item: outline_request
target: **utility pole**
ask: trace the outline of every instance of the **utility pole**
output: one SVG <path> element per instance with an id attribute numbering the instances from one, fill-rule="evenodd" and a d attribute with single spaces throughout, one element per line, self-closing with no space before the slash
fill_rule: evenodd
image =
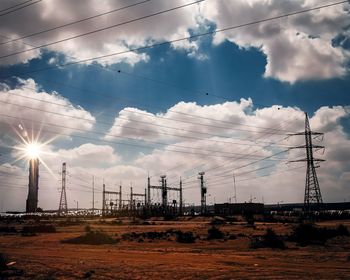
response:
<path id="1" fill-rule="evenodd" d="M 106 215 L 105 214 L 105 185 L 103 182 L 103 186 L 102 199 L 102 216 Z"/>
<path id="2" fill-rule="evenodd" d="M 66 192 L 66 165 L 65 161 L 62 165 L 62 183 L 60 199 L 58 214 L 60 215 L 63 213 L 67 213 L 68 211 L 67 201 Z"/>
<path id="3" fill-rule="evenodd" d="M 167 184 L 166 175 L 163 175 L 162 174 L 160 182 L 161 180 L 162 192 L 162 205 L 165 212 L 168 210 L 166 210 L 167 208 Z"/>
<path id="4" fill-rule="evenodd" d="M 234 172 L 233 173 L 233 178 L 234 192 L 235 203 L 237 204 L 237 199 L 236 186 L 236 182 Z"/>
<path id="5" fill-rule="evenodd" d="M 315 166 L 315 162 L 320 162 L 326 160 L 314 158 L 313 153 L 313 149 L 324 149 L 324 146 L 317 145 L 313 145 L 312 140 L 313 136 L 323 138 L 324 133 L 315 132 L 311 131 L 309 120 L 307 113 L 305 111 L 305 131 L 303 132 L 293 134 L 289 134 L 290 136 L 303 135 L 305 138 L 305 145 L 297 146 L 291 149 L 299 149 L 301 148 L 306 150 L 306 158 L 298 160 L 290 161 L 293 162 L 307 162 L 306 177 L 305 185 L 304 204 L 304 210 L 307 212 L 311 211 L 312 206 L 315 206 L 319 210 L 323 202 L 316 172 L 316 168 L 320 166 Z"/>
<path id="6" fill-rule="evenodd" d="M 147 193 L 147 202 L 149 208 L 151 205 L 151 188 L 150 177 L 148 174 L 148 178 Z"/>
<path id="7" fill-rule="evenodd" d="M 205 172 L 199 172 L 198 175 L 199 175 L 198 178 L 200 180 L 201 196 L 201 213 L 203 216 L 206 212 L 206 196 L 207 190 L 205 186 L 204 179 Z"/>
<path id="8" fill-rule="evenodd" d="M 133 200 L 133 187 L 130 187 L 130 210 L 133 210 L 134 209 Z"/>
<path id="9" fill-rule="evenodd" d="M 145 195 L 144 200 L 144 207 L 148 206 L 147 205 L 147 188 L 145 188 L 145 190 L 144 197 Z"/>
<path id="10" fill-rule="evenodd" d="M 122 208 L 122 186 L 120 183 L 119 190 L 119 210 L 123 209 Z"/>
<path id="11" fill-rule="evenodd" d="M 78 213 L 79 208 L 77 199 L 76 201 L 75 199 L 74 202 L 76 202 L 76 210 Z"/>
<path id="12" fill-rule="evenodd" d="M 92 211 L 94 215 L 95 211 L 95 200 L 94 196 L 95 198 L 94 193 L 94 175 L 92 178 Z"/>
<path id="13" fill-rule="evenodd" d="M 182 183 L 182 179 L 180 176 L 179 192 L 179 200 L 180 198 L 179 207 L 179 215 L 183 215 L 183 192 Z"/>

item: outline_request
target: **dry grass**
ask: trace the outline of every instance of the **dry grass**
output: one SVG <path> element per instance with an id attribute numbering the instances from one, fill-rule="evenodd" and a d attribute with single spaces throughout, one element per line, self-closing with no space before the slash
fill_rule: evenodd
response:
<path id="1" fill-rule="evenodd" d="M 220 224 L 220 231 L 225 234 L 225 239 L 217 239 L 207 240 L 211 219 L 199 217 L 191 219 L 184 219 L 177 221 L 162 221 L 153 219 L 149 225 L 137 224 L 132 224 L 124 218 L 122 224 L 113 224 L 114 219 L 106 219 L 106 223 L 101 223 L 97 220 L 90 219 L 79 225 L 57 227 L 57 233 L 41 233 L 37 236 L 23 237 L 19 234 L 6 235 L 0 236 L 0 246 L 2 253 L 8 255 L 10 259 L 16 261 L 16 268 L 23 270 L 23 274 L 14 279 L 163 279 L 316 279 L 350 279 L 350 274 L 348 257 L 350 250 L 350 237 L 342 235 L 336 238 L 326 246 L 310 246 L 302 247 L 296 246 L 296 242 L 285 241 L 287 249 L 282 251 L 269 248 L 251 249 L 250 244 L 251 239 L 264 236 L 268 228 L 272 229 L 278 237 L 285 237 L 293 234 L 293 224 L 255 222 L 255 228 L 246 226 L 245 221 Z M 60 241 L 88 235 L 90 231 L 95 233 L 97 228 L 112 239 L 120 239 L 117 244 L 104 244 L 98 245 L 64 243 Z M 184 243 L 176 242 L 177 232 L 190 232 L 195 239 L 195 243 Z M 317 227 L 333 229 L 337 229 L 337 222 L 328 221 L 317 225 Z M 85 231 L 86 222 L 90 224 L 90 230 Z M 350 221 L 341 221 L 346 226 L 350 226 Z M 8 225 L 18 227 L 17 222 Z M 121 238 L 128 235 L 136 238 Z"/>

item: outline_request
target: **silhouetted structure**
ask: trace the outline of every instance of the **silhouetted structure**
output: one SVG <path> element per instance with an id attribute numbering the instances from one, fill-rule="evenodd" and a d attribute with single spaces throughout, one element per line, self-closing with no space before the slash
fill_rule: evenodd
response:
<path id="1" fill-rule="evenodd" d="M 305 139 L 305 145 L 298 146 L 292 148 L 302 148 L 306 149 L 306 159 L 295 160 L 290 162 L 307 162 L 306 179 L 305 187 L 304 204 L 304 211 L 310 211 L 313 209 L 319 210 L 323 202 L 320 189 L 315 167 L 316 168 L 320 166 L 315 166 L 315 162 L 320 162 L 325 160 L 319 159 L 313 157 L 313 149 L 324 149 L 324 146 L 317 145 L 313 145 L 312 140 L 312 136 L 319 137 L 323 137 L 324 133 L 315 132 L 311 131 L 308 116 L 305 111 L 305 130 L 306 131 L 294 134 L 289 134 L 294 136 L 297 135 L 304 135 Z"/>
<path id="2" fill-rule="evenodd" d="M 167 182 L 166 175 L 160 176 L 160 181 L 161 185 L 151 185 L 150 177 L 148 177 L 147 196 L 147 206 L 149 215 L 159 216 L 160 215 L 183 215 L 183 196 L 182 182 L 181 178 L 179 187 L 168 187 Z M 161 190 L 161 204 L 152 204 L 151 197 L 151 189 Z M 170 205 L 168 202 L 168 191 L 174 191 L 179 192 L 179 203 L 174 199 Z M 176 206 L 179 205 L 179 207 Z"/>
<path id="3" fill-rule="evenodd" d="M 198 177 L 199 181 L 200 179 L 201 196 L 201 213 L 202 215 L 206 214 L 206 196 L 207 190 L 205 185 L 204 178 L 205 172 L 199 172 Z"/>
<path id="4" fill-rule="evenodd" d="M 62 183 L 60 199 L 58 213 L 59 215 L 68 213 L 67 199 L 66 192 L 66 163 L 63 163 L 62 166 Z"/>
<path id="5" fill-rule="evenodd" d="M 28 192 L 28 196 L 26 202 L 26 212 L 29 213 L 35 212 L 37 211 L 38 197 L 38 192 L 39 172 L 39 159 L 30 159 L 29 164 L 29 179 Z"/>
<path id="6" fill-rule="evenodd" d="M 117 191 L 106 191 L 105 186 L 105 184 L 103 184 L 102 201 L 102 215 L 111 214 L 116 211 L 122 209 L 122 187 L 120 184 L 119 188 L 119 192 Z"/>
<path id="7" fill-rule="evenodd" d="M 214 207 L 214 211 L 215 215 L 224 216 L 236 215 L 253 214 L 263 214 L 264 212 L 264 204 L 260 203 L 224 203 L 220 204 L 215 204 Z"/>

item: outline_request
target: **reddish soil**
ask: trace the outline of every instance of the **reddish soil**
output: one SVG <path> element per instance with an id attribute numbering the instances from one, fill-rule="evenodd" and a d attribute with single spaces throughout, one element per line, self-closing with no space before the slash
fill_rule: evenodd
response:
<path id="1" fill-rule="evenodd" d="M 15 261 L 14 267 L 23 270 L 22 274 L 11 279 L 171 279 L 350 279 L 350 237 L 337 237 L 327 241 L 325 246 L 314 246 L 299 247 L 294 243 L 286 242 L 288 249 L 282 250 L 265 248 L 261 249 L 251 249 L 249 245 L 251 236 L 264 234 L 266 228 L 270 227 L 278 234 L 284 235 L 290 232 L 293 225 L 278 223 L 257 223 L 255 228 L 245 226 L 243 222 L 223 225 L 219 228 L 224 232 L 238 235 L 237 239 L 231 240 L 205 240 L 209 226 L 209 219 L 198 218 L 193 220 L 168 222 L 162 221 L 156 221 L 149 225 L 132 225 L 124 221 L 123 225 L 112 225 L 100 223 L 96 220 L 88 222 L 92 229 L 100 229 L 114 237 L 119 238 L 123 233 L 138 232 L 163 231 L 170 229 L 186 231 L 191 231 L 202 238 L 191 244 L 178 243 L 172 238 L 161 240 L 121 241 L 115 244 L 103 245 L 90 245 L 62 244 L 62 240 L 83 234 L 85 225 L 62 227 L 57 227 L 57 233 L 40 233 L 36 236 L 21 236 L 20 233 L 0 236 L 0 253 L 6 254 L 10 261 Z M 333 227 L 340 223 L 345 224 L 350 230 L 350 221 L 333 221 L 322 223 L 326 226 Z M 20 229 L 22 225 L 15 225 Z"/>

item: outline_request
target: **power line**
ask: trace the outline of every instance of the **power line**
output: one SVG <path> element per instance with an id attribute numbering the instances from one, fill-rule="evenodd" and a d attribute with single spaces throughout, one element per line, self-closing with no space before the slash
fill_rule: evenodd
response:
<path id="1" fill-rule="evenodd" d="M 227 163 L 221 164 L 215 167 L 210 168 L 210 169 L 204 171 L 206 172 L 210 171 L 215 170 L 222 167 L 233 163 L 231 162 Z M 194 174 L 190 176 L 188 176 L 185 178 L 183 179 L 185 180 L 197 175 L 198 174 Z M 284 123 L 291 120 L 288 119 L 284 121 L 279 124 L 280 127 L 283 123 Z M 257 138 L 259 139 L 265 136 L 263 135 L 261 135 Z M 271 146 L 271 144 L 265 147 L 263 148 L 267 148 Z M 249 154 L 252 154 L 258 151 L 256 150 Z M 243 158 L 241 157 L 237 158 L 239 159 Z M 267 136 L 270 137 L 272 136 Z"/>
<path id="2" fill-rule="evenodd" d="M 63 39 L 48 43 L 28 49 L 5 55 L 1 56 L 0 55 L 0 59 L 1 59 L 27 52 L 46 47 L 54 45 L 60 43 L 68 41 L 74 39 L 89 35 L 99 32 L 118 27 L 131 23 L 135 22 L 152 17 L 166 13 L 186 7 L 205 1 L 206 0 L 200 0 L 193 2 L 179 6 L 169 9 L 158 12 L 148 15 L 131 20 L 105 27 L 88 32 L 73 36 Z"/>
<path id="3" fill-rule="evenodd" d="M 186 121 L 186 120 L 173 119 L 152 114 L 152 118 L 156 118 L 163 119 L 170 121 L 202 126 L 215 128 L 216 129 L 218 128 L 235 131 L 244 131 L 248 132 L 269 134 L 286 135 L 286 134 L 282 132 L 291 132 L 288 130 L 277 129 L 266 127 L 255 127 L 266 131 L 260 131 L 244 129 L 236 128 L 232 128 L 224 126 L 220 126 L 211 124 L 205 124 L 197 122 Z M 164 127 L 166 128 L 180 130 L 188 132 L 193 132 L 195 133 L 211 135 L 211 136 L 226 137 L 220 135 L 201 132 L 179 128 L 171 127 L 138 120 L 131 119 L 120 116 L 117 118 L 125 119 L 131 121 L 150 124 L 154 126 Z M 182 115 L 187 115 L 192 117 L 197 118 L 227 123 L 232 125 L 232 123 L 225 121 L 217 120 L 209 118 L 177 111 L 169 110 L 167 111 L 170 112 Z M 27 96 L 20 95 L 15 93 L 6 93 L 10 95 L 20 96 L 24 98 L 35 100 L 64 107 L 70 108 L 73 106 L 61 104 L 58 104 L 54 102 L 46 101 Z M 150 113 L 146 113 L 125 109 L 124 111 L 139 115 L 143 115 L 151 118 Z M 74 86 L 66 85 L 64 86 L 70 87 L 85 93 L 89 91 L 88 89 L 78 88 Z M 243 126 L 254 127 L 254 126 L 243 124 L 237 124 Z M 28 88 L 34 90 L 34 88 L 23 86 L 23 88 Z M 106 95 L 99 94 L 99 96 L 105 97 Z M 93 95 L 95 91 L 90 91 Z M 116 97 L 114 97 L 117 99 L 124 99 Z M 265 132 L 268 131 L 273 130 L 270 132 Z M 276 132 L 281 131 L 280 133 Z"/>
<path id="4" fill-rule="evenodd" d="M 222 155 L 197 153 L 190 151 L 177 150 L 171 149 L 160 149 L 156 147 L 152 146 L 147 146 L 139 144 L 121 142 L 111 141 L 103 139 L 89 137 L 77 135 L 74 135 L 74 137 L 84 139 L 101 142 L 111 143 L 121 145 L 131 146 L 136 147 L 150 149 L 156 149 L 164 151 L 181 153 L 188 154 L 198 155 L 211 157 L 226 158 L 235 158 L 231 156 L 226 156 L 227 152 L 221 152 L 225 154 Z M 65 133 L 58 133 L 54 131 L 50 131 L 41 129 L 33 129 L 33 131 L 38 131 L 56 135 L 73 137 L 71 136 L 73 135 Z M 180 146 L 179 145 L 147 141 L 149 142 L 159 144 L 157 145 L 173 146 L 186 149 L 197 149 L 196 147 L 192 147 Z M 75 131 L 82 131 L 86 132 L 87 131 L 75 128 L 71 128 L 63 126 L 52 124 L 44 124 L 47 125 L 61 127 Z M 103 133 L 92 132 L 90 133 L 96 134 L 107 135 Z M 17 117 L 9 116 L 11 118 L 21 119 Z M 129 138 L 124 137 L 118 137 L 120 138 L 127 139 Z M 201 150 L 210 152 L 209 150 L 201 149 Z M 212 152 L 220 152 L 222 151 L 211 151 Z M 137 140 L 131 138 L 131 140 Z M 237 154 L 236 152 L 231 154 Z M 255 157 L 261 157 L 256 155 Z M 118 138 L 117 136 L 112 137 Z M 35 122 L 37 121 L 32 121 Z"/>
<path id="5" fill-rule="evenodd" d="M 139 139 L 128 137 L 115 135 L 107 133 L 101 132 L 94 132 L 87 130 L 75 128 L 49 123 L 40 122 L 39 123 L 46 125 L 51 125 L 64 128 L 78 131 L 82 132 L 86 132 L 108 136 L 115 138 L 118 138 L 132 140 L 139 140 Z M 84 118 L 73 116 L 71 116 L 55 112 L 44 110 L 23 105 L 16 104 L 8 102 L 2 101 L 0 99 L 0 103 L 9 104 L 19 107 L 26 108 L 31 110 L 43 112 L 58 115 L 64 116 L 70 118 L 71 118 L 88 121 L 88 122 L 95 123 L 93 120 L 91 120 Z M 183 148 L 198 149 L 203 150 L 202 148 L 190 147 L 186 146 L 182 146 L 175 144 L 171 144 L 162 142 L 146 140 L 142 140 L 145 142 L 151 143 L 153 144 L 171 146 L 175 146 Z M 134 129 L 139 131 L 145 129 L 124 126 L 118 125 L 112 125 L 114 126 L 118 126 L 120 127 Z M 26 119 L 8 115 L 0 113 L 0 115 L 11 118 L 21 119 L 22 120 L 26 120 Z M 109 124 L 102 122 L 98 122 L 98 124 L 109 126 Z M 201 141 L 206 141 L 206 139 L 201 139 Z M 28 120 L 34 122 L 38 122 L 33 120 Z M 241 155 L 238 153 L 233 153 L 231 154 L 236 154 Z M 228 153 L 224 151 L 220 153 Z M 145 130 L 148 131 L 150 130 Z M 209 151 L 211 150 L 206 150 Z"/>
<path id="6" fill-rule="evenodd" d="M 172 110 L 167 110 L 170 112 L 183 115 L 190 116 L 194 118 L 209 120 L 217 122 L 226 123 L 231 125 L 234 124 L 250 127 L 267 129 L 267 127 L 254 126 L 236 122 L 234 123 L 216 119 L 200 116 L 195 115 L 183 112 L 179 112 Z M 133 74 L 123 71 L 119 70 L 115 71 L 114 69 L 102 67 L 101 65 L 95 65 L 94 63 L 93 67 L 98 67 L 103 70 L 127 74 L 132 76 Z M 48 79 L 41 79 L 46 82 L 58 84 L 76 89 L 82 91 L 83 89 L 78 88 L 70 86 L 66 84 L 59 83 L 47 80 Z M 168 82 L 158 81 L 159 83 L 166 84 L 169 86 L 176 87 L 180 89 L 185 90 L 184 89 L 175 85 L 167 83 Z M 141 76 L 138 75 L 133 75 L 140 78 L 147 79 L 152 81 L 157 82 L 156 80 Z M 223 97 L 217 95 L 209 94 L 211 95 L 224 100 L 229 101 Z M 20 43 L 34 47 L 37 47 L 33 45 L 26 43 L 23 41 Z M 290 132 L 282 129 L 275 129 L 271 128 L 272 130 Z M 123 118 L 135 122 L 140 122 L 142 121 Z M 23 86 L 22 88 L 27 88 L 35 90 L 37 89 L 33 88 Z M 159 118 L 168 119 L 166 118 L 155 115 L 154 117 Z M 161 108 L 157 106 L 149 106 L 147 107 Z M 124 100 L 136 102 L 134 100 L 127 99 Z M 143 114 L 140 112 L 133 112 L 135 114 Z M 145 122 L 146 124 L 154 125 L 153 123 Z M 202 124 L 194 123 L 201 126 L 206 124 Z M 66 106 L 61 104 L 56 104 L 60 106 Z M 84 94 L 85 93 L 90 91 L 84 90 Z M 139 102 L 136 103 L 144 105 L 146 105 Z M 172 120 L 177 121 L 183 122 L 180 120 Z M 71 101 L 75 99 L 70 98 Z M 196 133 L 202 133 L 197 131 L 196 131 Z M 119 118 L 123 119 L 120 115 Z M 1 36 L 7 38 L 9 37 L 3 36 Z M 74 59 L 74 57 L 68 56 Z M 191 90 L 186 89 L 190 92 Z M 196 92 L 195 90 L 191 92 Z M 106 95 L 102 97 L 107 97 Z M 120 97 L 116 99 L 121 99 Z M 208 93 L 205 94 L 208 95 Z M 152 0 L 147 0 L 150 1 Z M 26 97 L 29 98 L 31 97 Z M 258 103 L 253 103 L 256 104 Z M 172 128 L 175 129 L 177 128 Z"/>
<path id="7" fill-rule="evenodd" d="M 24 5 L 25 4 L 29 2 L 31 2 L 34 0 L 29 0 L 22 2 L 15 5 L 9 7 L 2 10 L 0 10 L 0 13 L 14 8 L 18 6 Z"/>
<path id="8" fill-rule="evenodd" d="M 107 58 L 132 52 L 141 51 L 147 50 L 156 47 L 163 46 L 182 41 L 189 40 L 205 36 L 212 35 L 216 33 L 224 32 L 230 30 L 238 29 L 244 27 L 258 24 L 287 17 L 309 12 L 325 8 L 342 4 L 348 3 L 348 1 L 343 1 L 339 2 L 335 2 L 330 4 L 324 5 L 302 10 L 281 15 L 241 24 L 229 27 L 214 30 L 189 36 L 176 39 L 153 44 L 140 47 L 132 48 L 124 51 L 116 52 L 104 55 L 89 58 L 55 65 L 53 66 L 45 67 L 23 72 L 16 74 L 18 76 L 22 76 L 26 74 L 34 73 L 49 70 L 55 69 L 87 62 L 95 60 L 99 60 Z M 1 77 L 3 79 L 8 78 L 14 75 Z"/>
<path id="9" fill-rule="evenodd" d="M 132 77 L 134 77 L 155 83 L 182 90 L 187 92 L 194 93 L 201 96 L 205 95 L 206 96 L 211 96 L 224 101 L 233 101 L 225 97 L 215 94 L 211 93 L 208 91 L 204 91 L 190 89 L 185 87 L 179 86 L 174 83 L 166 81 L 156 79 L 152 77 L 148 77 L 141 75 L 125 71 L 120 69 L 116 70 L 109 68 L 105 70 L 107 70 L 112 71 Z M 254 101 L 254 105 L 264 106 L 266 105 L 259 104 L 255 102 Z M 223 122 L 220 120 L 216 120 L 221 122 Z M 238 123 L 234 123 L 232 124 L 236 124 Z"/>
<path id="10" fill-rule="evenodd" d="M 7 15 L 14 12 L 22 9 L 35 4 L 40 2 L 43 0 L 37 0 L 37 1 L 29 3 L 23 6 L 18 7 L 18 8 L 13 9 L 10 11 L 0 14 L 0 17 L 3 16 Z M 22 5 L 27 2 L 29 2 L 30 1 L 26 1 L 26 2 L 22 3 Z M 18 5 L 12 6 L 13 7 L 12 8 L 16 6 L 20 5 L 19 3 Z M 7 10 L 11 8 L 11 7 L 6 9 L 4 10 Z"/>
<path id="11" fill-rule="evenodd" d="M 118 119 L 124 119 L 130 121 L 130 122 L 143 123 L 153 126 L 159 127 L 163 127 L 168 129 L 172 129 L 180 131 L 193 133 L 222 138 L 226 138 L 231 139 L 231 136 L 210 133 L 184 129 L 182 128 L 163 125 L 153 123 L 144 121 L 136 120 L 121 116 L 118 116 Z M 59 106 L 71 109 L 72 105 L 59 104 L 59 103 L 47 101 L 15 93 L 10 93 L 6 92 L 6 94 L 11 95 L 22 97 L 27 99 L 34 100 L 45 103 Z M 206 141 L 214 142 L 219 143 L 244 145 L 253 146 L 263 146 L 258 144 L 253 140 L 246 140 L 250 142 L 254 142 L 254 144 L 240 143 L 228 141 L 216 140 L 205 138 Z M 199 140 L 204 140 L 204 138 L 195 137 L 195 136 L 184 135 L 174 134 L 162 131 L 158 131 L 155 133 L 159 134 L 173 136 L 180 138 L 183 138 Z M 132 129 L 137 130 L 141 130 L 149 132 L 156 132 L 148 129 L 141 128 L 137 128 L 124 125 L 113 124 L 112 127 L 119 127 Z M 266 133 L 252 130 L 242 130 L 254 133 Z M 285 145 L 277 145 L 277 144 L 273 146 L 288 147 Z M 239 130 L 234 128 L 227 128 L 227 130 Z M 100 123 L 110 126 L 111 125 L 100 121 Z M 32 88 L 23 86 L 23 88 L 27 88 L 32 89 Z M 159 116 L 153 115 L 156 119 Z M 17 104 L 9 103 L 8 104 L 16 105 Z M 66 117 L 71 117 L 65 114 L 64 114 Z M 221 127 L 213 126 L 216 128 L 220 128 Z M 168 118 L 167 118 L 167 120 L 173 120 Z M 138 111 L 134 113 L 139 113 Z M 148 116 L 148 114 L 144 114 Z M 112 116 L 115 117 L 115 115 Z"/>
<path id="12" fill-rule="evenodd" d="M 275 176 L 276 174 L 288 172 L 299 169 L 303 168 L 303 166 L 299 166 L 299 167 L 289 169 L 276 172 L 275 172 L 271 174 L 267 174 L 255 177 L 242 179 L 240 180 L 235 181 L 238 182 L 253 180 L 258 179 L 259 179 L 263 177 Z M 225 182 L 227 183 L 224 182 L 217 184 L 208 185 L 211 187 L 220 186 L 224 186 L 222 185 L 230 183 L 230 181 Z M 198 188 L 198 186 L 191 186 L 183 189 L 189 189 Z"/>
<path id="13" fill-rule="evenodd" d="M 0 43 L 0 45 L 18 41 L 21 40 L 51 31 L 52 31 L 66 27 L 72 25 L 86 21 L 92 19 L 106 15 L 133 7 L 150 1 L 152 0 L 144 0 L 146 1 L 141 1 L 130 5 L 118 8 L 105 12 L 92 16 L 78 20 L 68 23 L 58 26 L 50 28 L 36 32 L 20 37 L 3 42 Z M 37 48 L 37 46 L 34 47 Z"/>

